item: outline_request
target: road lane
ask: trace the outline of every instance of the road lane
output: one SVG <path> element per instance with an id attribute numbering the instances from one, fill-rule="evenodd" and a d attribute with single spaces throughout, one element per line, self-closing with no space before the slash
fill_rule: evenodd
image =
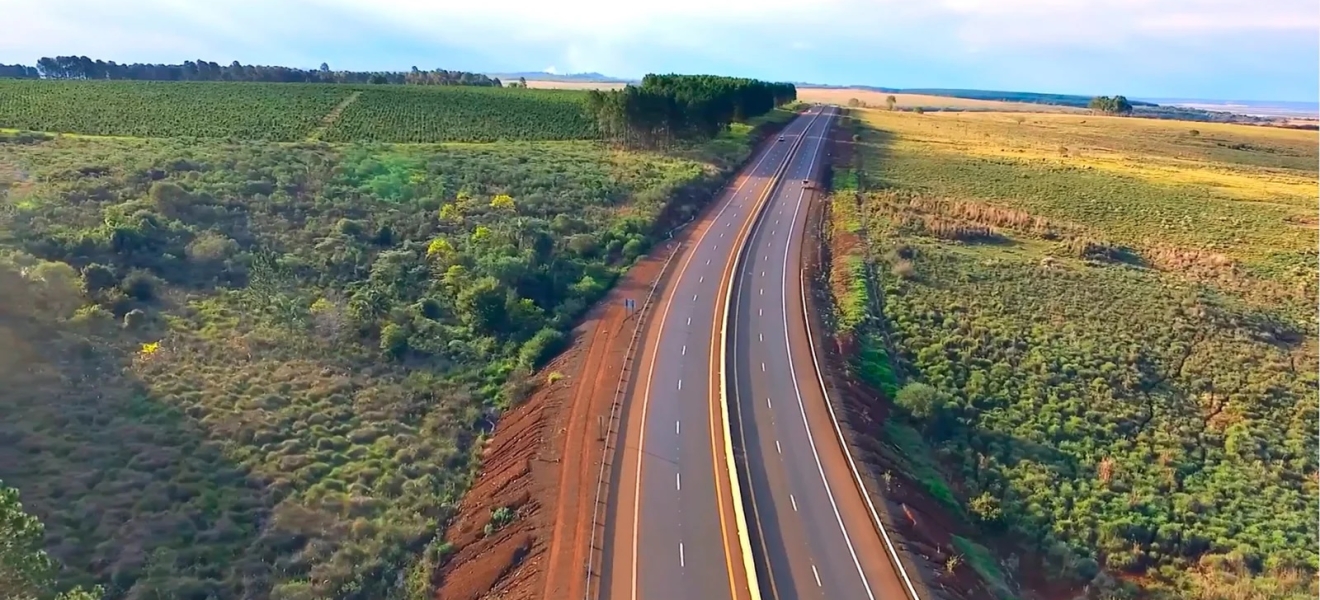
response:
<path id="1" fill-rule="evenodd" d="M 849 472 L 827 411 L 807 345 L 799 279 L 800 252 L 809 198 L 801 180 L 818 176 L 828 128 L 827 119 L 820 119 L 806 134 L 805 146 L 795 157 L 748 240 L 749 253 L 736 279 L 730 346 L 732 389 L 749 469 L 751 498 L 764 539 L 767 576 L 762 588 L 776 598 L 853 598 L 870 600 L 906 597 Z"/>
<path id="2" fill-rule="evenodd" d="M 686 246 L 675 259 L 676 269 L 664 284 L 645 333 L 624 414 L 624 421 L 607 516 L 606 543 L 602 585 L 605 597 L 625 599 L 747 598 L 746 577 L 732 519 L 732 501 L 722 451 L 718 403 L 712 396 L 713 359 L 714 324 L 736 240 L 766 188 L 812 117 L 803 115 L 783 129 L 784 141 L 766 144 L 740 185 L 719 200 L 712 215 L 695 223 Z"/>

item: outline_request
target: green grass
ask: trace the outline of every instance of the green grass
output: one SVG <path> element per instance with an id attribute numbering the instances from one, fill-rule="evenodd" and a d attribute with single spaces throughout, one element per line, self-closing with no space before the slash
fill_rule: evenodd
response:
<path id="1" fill-rule="evenodd" d="M 866 382 L 882 392 L 889 398 L 893 398 L 899 389 L 897 376 L 894 372 L 889 355 L 885 350 L 882 342 L 873 334 L 869 334 L 862 337 L 854 362 L 859 376 Z"/>
<path id="2" fill-rule="evenodd" d="M 886 423 L 886 438 L 918 457 L 927 443 L 966 497 L 956 497 L 934 477 L 938 467 L 911 467 L 934 498 L 956 505 L 981 496 L 997 499 L 1000 515 L 983 524 L 988 532 L 1011 532 L 1059 578 L 1088 577 L 1096 564 L 1115 575 L 1136 575 L 1147 592 L 1175 597 L 1213 597 L 1225 577 L 1243 578 L 1249 588 L 1298 594 L 1314 587 L 1318 560 L 1315 550 L 1317 386 L 1315 374 L 1316 344 L 1313 217 L 1316 171 L 1294 155 L 1315 156 L 1315 133 L 1198 124 L 1200 136 L 1189 136 L 1184 123 L 1051 115 L 1021 125 L 1001 115 L 923 116 L 866 111 L 862 145 L 864 216 L 876 272 L 883 274 L 884 315 L 902 372 L 941 391 L 949 400 L 939 422 Z M 890 276 L 900 247 L 911 256 L 909 276 Z"/>
<path id="3" fill-rule="evenodd" d="M 935 462 L 930 448 L 917 430 L 896 420 L 890 419 L 885 422 L 884 427 L 885 439 L 895 446 L 898 452 L 895 458 L 904 465 L 904 471 L 914 478 L 927 492 L 930 496 L 956 513 L 962 512 L 962 506 Z"/>
<path id="4" fill-rule="evenodd" d="M 983 546 L 969 539 L 954 535 L 953 540 L 953 545 L 963 556 L 967 562 L 987 583 L 997 597 L 1006 600 L 1010 600 L 1015 597 L 1005 583 L 1005 577 L 998 562 L 993 556 L 990 551 Z"/>

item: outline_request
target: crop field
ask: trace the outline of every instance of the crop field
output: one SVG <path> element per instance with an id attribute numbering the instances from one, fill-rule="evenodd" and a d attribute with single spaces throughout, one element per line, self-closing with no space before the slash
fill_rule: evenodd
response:
<path id="1" fill-rule="evenodd" d="M 438 533 L 472 479 L 491 421 L 525 392 L 526 374 L 557 348 L 571 325 L 653 241 L 661 212 L 681 215 L 696 205 L 667 206 L 673 197 L 700 197 L 689 186 L 712 185 L 719 168 L 701 161 L 653 153 L 621 152 L 587 141 L 474 144 L 345 145 L 0 134 L 0 343 L 9 349 L 0 362 L 0 440 L 0 509 L 8 510 L 5 487 L 20 489 L 23 508 L 45 523 L 44 547 L 63 564 L 63 583 L 104 585 L 108 598 L 432 598 L 432 575 L 449 550 Z"/>
<path id="2" fill-rule="evenodd" d="M 594 139 L 595 126 L 583 110 L 585 94 L 572 91 L 524 90 L 447 86 L 364 86 L 317 84 L 199 82 L 0 80 L 0 129 L 25 130 L 107 136 L 232 138 L 292 142 L 315 136 L 327 141 L 419 142 Z"/>
<path id="3" fill-rule="evenodd" d="M 504 140 L 563 140 L 595 138 L 595 126 L 585 111 L 585 93 L 569 91 L 517 90 L 471 87 L 395 86 L 388 89 L 368 88 L 348 106 L 324 138 L 329 141 L 450 142 L 482 142 Z"/>
<path id="4" fill-rule="evenodd" d="M 903 425 L 919 430 L 944 476 L 912 475 L 933 496 L 946 498 L 950 481 L 974 536 L 1005 555 L 1021 551 L 1037 558 L 1054 585 L 1108 589 L 1125 597 L 1139 589 L 1160 598 L 1311 598 L 1317 594 L 1317 404 L 1316 239 L 1317 133 L 1253 127 L 1056 114 L 917 114 L 855 109 L 846 123 L 857 134 L 855 164 L 837 166 L 836 177 L 857 187 L 835 192 L 834 255 L 836 310 L 861 336 L 852 368 L 894 401 Z M 855 259 L 870 263 L 881 298 L 846 283 Z M 1042 578 L 999 565 L 1015 589 Z M 883 306 L 877 319 L 861 320 L 853 313 L 866 304 Z"/>
<path id="5" fill-rule="evenodd" d="M 0 80 L 0 128 L 112 136 L 155 137 L 234 137 L 288 141 L 303 139 L 350 91 L 342 87 L 307 84 L 263 84 L 202 82 L 68 81 Z"/>

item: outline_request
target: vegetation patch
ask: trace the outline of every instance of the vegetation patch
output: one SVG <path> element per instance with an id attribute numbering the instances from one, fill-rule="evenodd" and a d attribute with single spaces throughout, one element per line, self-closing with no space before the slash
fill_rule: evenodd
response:
<path id="1" fill-rule="evenodd" d="M 989 550 L 974 541 L 955 535 L 953 539 L 953 545 L 965 560 L 982 578 L 992 590 L 996 597 L 1007 600 L 1015 597 L 1005 582 L 1005 577 L 998 562 Z"/>
<path id="2" fill-rule="evenodd" d="M 45 543 L 69 584 L 103 584 L 108 597 L 427 597 L 427 574 L 448 550 L 438 533 L 475 473 L 481 441 L 502 409 L 521 399 L 528 374 L 558 349 L 574 320 L 659 236 L 676 209 L 693 210 L 718 170 L 710 164 L 653 153 L 621 152 L 590 141 L 465 145 L 346 145 L 12 135 L 0 139 L 0 165 L 26 186 L 20 204 L 7 196 L 0 223 L 0 343 L 9 349 L 0 362 L 0 384 L 13 392 L 0 397 L 0 479 L 23 491 L 24 509 L 46 524 Z M 516 516 L 511 508 L 492 514 L 493 531 Z"/>
<path id="3" fill-rule="evenodd" d="M 345 108 L 322 139 L 338 142 L 361 141 L 406 142 L 478 142 L 526 140 L 573 140 L 599 137 L 586 111 L 586 93 L 561 90 L 537 90 L 458 86 L 365 87 L 355 102 Z"/>
<path id="4" fill-rule="evenodd" d="M 321 119 L 352 92 L 348 87 L 333 85 L 199 82 L 82 81 L 0 80 L 0 127 L 51 132 L 111 136 L 160 137 L 234 137 L 288 141 L 302 140 L 320 123 Z"/>
<path id="5" fill-rule="evenodd" d="M 860 139 L 863 229 L 883 295 L 883 326 L 892 336 L 895 362 L 910 379 L 894 396 L 906 423 L 886 422 L 884 437 L 902 449 L 934 448 L 932 466 L 907 465 L 935 498 L 959 506 L 986 535 L 1026 543 L 1055 580 L 1091 583 L 1117 594 L 1127 593 L 1114 581 L 1128 578 L 1154 597 L 1297 597 L 1316 594 L 1317 420 L 1316 342 L 1315 233 L 1295 226 L 1314 208 L 1316 134 L 1214 124 L 1214 137 L 1236 143 L 1236 150 L 1202 143 L 1207 133 L 1188 137 L 1182 124 L 1087 116 L 1034 116 L 1020 121 L 996 114 L 941 116 L 854 110 L 868 125 Z M 1282 192 L 1266 203 L 1211 182 L 1239 181 L 1243 190 L 1309 180 L 1309 197 Z M 953 489 L 934 478 L 942 469 L 952 475 Z M 1134 166 L 1127 173 L 1112 166 L 1119 156 Z M 1059 149 L 1048 159 L 1036 155 L 1052 145 Z M 1170 170 L 1163 179 L 1148 165 Z"/>
<path id="6" fill-rule="evenodd" d="M 460 142 L 567 140 L 598 138 L 594 122 L 585 111 L 586 93 L 571 91 L 512 89 L 472 86 L 416 86 L 191 81 L 61 81 L 0 79 L 0 128 L 108 136 L 233 138 L 293 142 L 313 136 L 331 142 Z"/>

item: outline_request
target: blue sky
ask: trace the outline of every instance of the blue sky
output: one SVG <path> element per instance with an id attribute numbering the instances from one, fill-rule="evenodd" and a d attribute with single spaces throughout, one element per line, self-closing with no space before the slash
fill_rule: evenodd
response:
<path id="1" fill-rule="evenodd" d="M 123 62 L 178 62 L 191 59 L 314 67 L 325 61 L 336 69 L 401 70 L 412 66 L 498 72 L 550 69 L 559 72 L 593 71 L 632 78 L 650 72 L 702 72 L 832 84 L 989 89 L 1207 99 L 1317 101 L 1320 91 L 1320 2 L 1313 0 L 693 0 L 643 1 L 457 0 L 6 0 L 6 13 L 21 20 L 0 36 L 0 62 L 32 64 L 42 55 L 77 54 Z"/>

